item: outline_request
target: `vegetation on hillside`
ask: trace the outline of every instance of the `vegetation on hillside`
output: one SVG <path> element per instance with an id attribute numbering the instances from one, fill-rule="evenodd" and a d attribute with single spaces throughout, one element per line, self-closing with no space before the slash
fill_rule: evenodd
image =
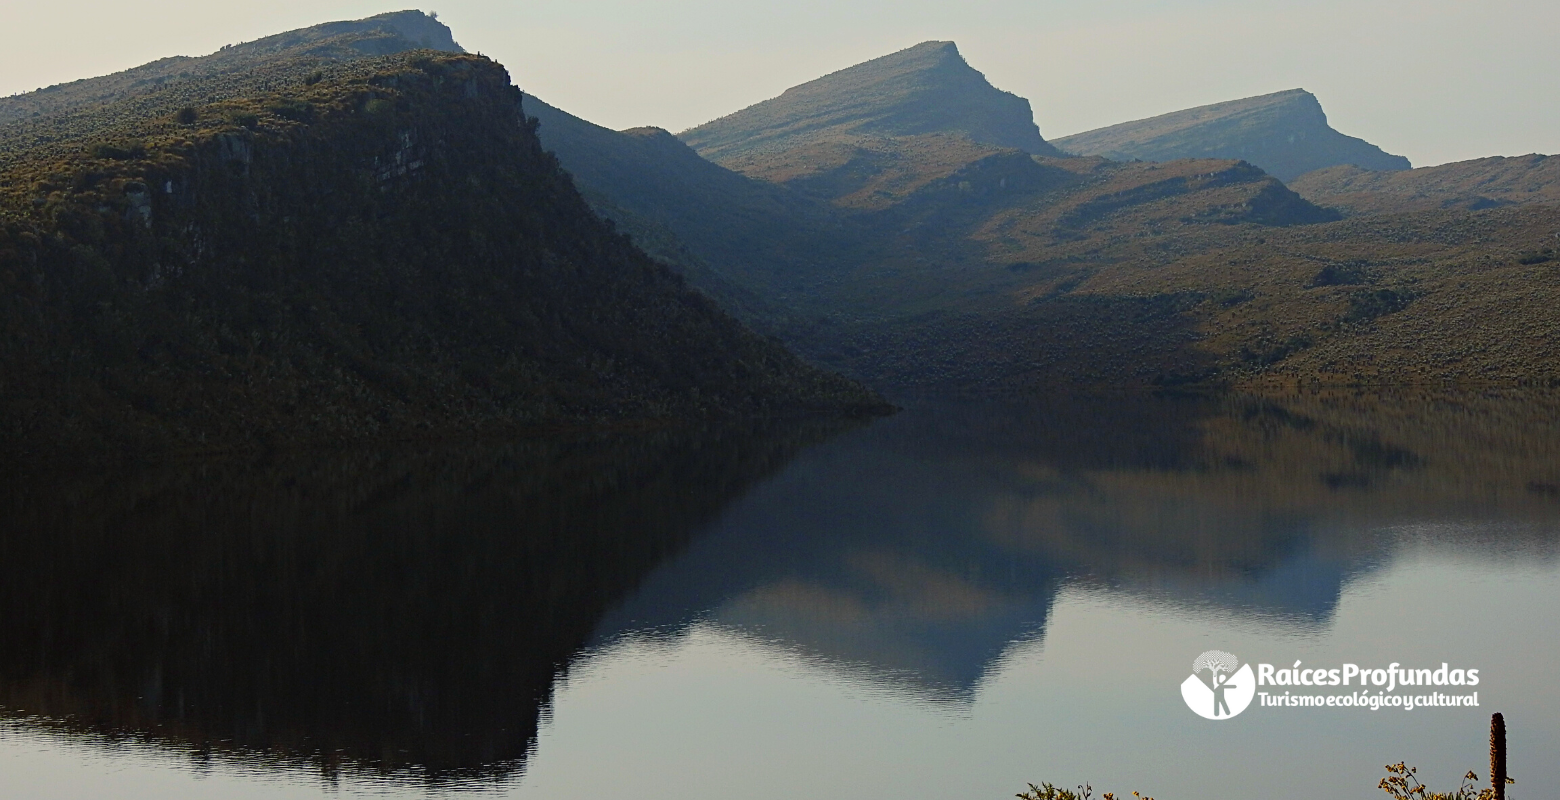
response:
<path id="1" fill-rule="evenodd" d="M 322 66 L 308 58 L 282 59 L 250 72 L 188 81 L 176 92 L 137 96 L 63 118 L 66 134 L 39 143 L 24 126 L 0 129 L 4 194 L 0 199 L 0 399 L 0 440 L 9 448 L 216 449 L 265 443 L 341 441 L 442 430 L 471 430 L 792 410 L 882 407 L 881 400 L 855 384 L 805 365 L 777 344 L 751 333 L 595 216 L 522 118 L 519 95 L 500 66 L 478 57 L 419 51 Z M 190 105 L 202 93 L 232 98 Z"/>

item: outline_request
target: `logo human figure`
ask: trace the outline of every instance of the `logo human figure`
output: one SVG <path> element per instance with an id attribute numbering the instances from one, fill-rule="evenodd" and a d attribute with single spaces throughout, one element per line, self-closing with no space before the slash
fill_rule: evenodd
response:
<path id="1" fill-rule="evenodd" d="M 1209 670 L 1214 701 L 1213 716 L 1230 716 L 1230 710 L 1225 697 L 1225 690 L 1235 686 L 1229 683 L 1238 665 L 1238 659 L 1232 654 L 1221 651 L 1208 651 L 1197 658 L 1193 663 L 1194 673 Z"/>
<path id="2" fill-rule="evenodd" d="M 1228 683 L 1231 677 L 1215 672 L 1213 677 L 1214 683 L 1213 689 L 1214 695 L 1214 716 L 1220 716 L 1222 711 L 1223 715 L 1228 715 L 1230 711 L 1225 698 L 1225 690 L 1233 685 Z"/>

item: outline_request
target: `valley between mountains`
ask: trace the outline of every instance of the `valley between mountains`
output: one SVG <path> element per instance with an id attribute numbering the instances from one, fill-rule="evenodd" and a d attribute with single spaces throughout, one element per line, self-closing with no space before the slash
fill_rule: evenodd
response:
<path id="1" fill-rule="evenodd" d="M 1559 384 L 1560 174 L 1543 155 L 1423 167 L 1330 127 L 1318 97 L 1297 88 L 1047 141 L 1034 123 L 1034 103 L 992 86 L 952 42 L 929 41 L 831 74 L 677 135 L 655 127 L 610 131 L 523 92 L 526 77 L 461 50 L 449 28 L 417 11 L 328 24 L 0 100 L 0 443 L 10 450 L 210 449 L 574 425 L 627 424 L 788 413 L 880 413 L 892 398 L 920 393 L 1022 395 L 1082 388 Z"/>

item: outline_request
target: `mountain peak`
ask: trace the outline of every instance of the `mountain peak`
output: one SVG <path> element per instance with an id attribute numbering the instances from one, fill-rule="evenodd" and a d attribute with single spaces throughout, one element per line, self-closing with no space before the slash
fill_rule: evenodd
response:
<path id="1" fill-rule="evenodd" d="M 1347 164 L 1384 172 L 1411 168 L 1408 159 L 1387 153 L 1371 143 L 1333 130 L 1317 97 L 1300 87 L 1269 94 L 1217 103 L 1107 127 L 1058 139 L 1055 144 L 1068 152 L 1124 160 L 1166 161 L 1182 158 L 1244 159 L 1286 182 L 1315 169 Z"/>
<path id="2" fill-rule="evenodd" d="M 928 41 L 789 88 L 779 96 L 681 133 L 682 138 L 706 157 L 718 162 L 753 153 L 786 150 L 799 145 L 854 136 L 899 136 L 945 133 L 961 134 L 979 143 L 1016 148 L 1042 155 L 1059 154 L 1039 135 L 1028 100 L 995 88 L 963 59 L 954 41 Z"/>

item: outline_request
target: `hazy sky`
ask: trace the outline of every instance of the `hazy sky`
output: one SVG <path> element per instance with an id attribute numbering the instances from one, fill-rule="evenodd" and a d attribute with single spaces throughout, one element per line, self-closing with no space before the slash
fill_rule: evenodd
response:
<path id="1" fill-rule="evenodd" d="M 1496 154 L 1560 153 L 1560 2 L 1550 0 L 1325 0 L 1282 2 L 1218 0 L 962 0 L 794 0 L 788 3 L 746 3 L 735 0 L 527 0 L 437 0 L 436 10 L 464 47 L 501 60 L 522 88 L 584 118 L 615 128 L 652 124 L 678 131 L 770 97 L 794 84 L 929 39 L 955 40 L 968 61 L 999 87 L 1030 99 L 1043 136 L 1050 138 L 1188 107 L 1298 87 L 1317 93 L 1334 127 L 1426 165 Z M 266 3 L 154 0 L 108 2 L 0 0 L 0 96 L 123 69 L 168 55 L 202 55 L 224 45 L 329 20 L 357 18 L 402 7 L 372 0 L 276 0 Z"/>

